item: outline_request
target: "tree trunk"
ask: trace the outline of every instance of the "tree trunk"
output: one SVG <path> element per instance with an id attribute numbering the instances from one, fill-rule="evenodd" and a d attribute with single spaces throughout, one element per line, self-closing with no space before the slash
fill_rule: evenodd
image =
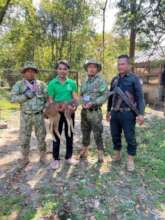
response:
<path id="1" fill-rule="evenodd" d="M 70 31 L 69 42 L 69 47 L 67 48 L 69 48 L 68 52 L 68 56 L 70 64 L 72 63 L 72 30 Z"/>
<path id="2" fill-rule="evenodd" d="M 131 28 L 130 35 L 130 40 L 129 55 L 132 63 L 133 62 L 134 63 L 135 54 L 136 42 L 136 32 L 134 28 Z"/>
<path id="3" fill-rule="evenodd" d="M 102 51 L 103 49 L 102 53 L 103 57 L 102 55 L 102 61 L 103 69 L 102 67 L 103 71 L 104 74 L 104 64 L 105 54 L 104 56 L 105 48 L 105 14 L 108 1 L 109 0 L 106 0 L 105 3 L 103 10 L 103 27 L 102 38 L 103 36 L 102 43 Z"/>
<path id="4" fill-rule="evenodd" d="M 1 8 L 0 13 L 0 24 L 1 24 L 5 15 L 9 5 L 11 1 L 12 0 L 7 0 L 4 6 L 4 7 Z"/>
<path id="5" fill-rule="evenodd" d="M 136 41 L 136 21 L 133 19 L 137 19 L 135 17 L 136 12 L 136 8 L 137 4 L 136 5 L 136 0 L 135 1 L 131 1 L 130 6 L 131 11 L 131 15 L 133 18 L 131 22 L 130 38 L 129 54 L 132 65 L 132 72 L 134 69 L 134 61 L 135 57 Z"/>

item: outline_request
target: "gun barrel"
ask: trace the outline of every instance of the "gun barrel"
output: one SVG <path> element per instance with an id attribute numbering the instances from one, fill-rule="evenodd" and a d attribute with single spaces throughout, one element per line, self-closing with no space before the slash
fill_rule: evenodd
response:
<path id="1" fill-rule="evenodd" d="M 139 115 L 139 113 L 135 106 L 132 104 L 126 95 L 121 89 L 120 87 L 115 87 L 114 92 L 115 90 L 115 93 L 119 95 L 122 99 L 130 108 L 131 109 L 137 114 L 135 115 Z"/>

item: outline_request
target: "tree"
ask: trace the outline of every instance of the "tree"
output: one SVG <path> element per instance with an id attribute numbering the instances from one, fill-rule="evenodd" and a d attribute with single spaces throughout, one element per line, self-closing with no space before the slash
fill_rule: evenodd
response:
<path id="1" fill-rule="evenodd" d="M 86 1 L 74 0 L 68 0 L 52 1 L 48 4 L 47 5 L 47 1 L 43 0 L 41 3 L 39 14 L 40 21 L 44 31 L 45 35 L 49 40 L 51 48 L 52 59 L 52 62 L 62 58 L 64 57 L 68 59 L 72 62 L 73 41 L 75 41 L 74 39 L 78 33 L 83 32 L 85 29 L 85 25 L 88 29 L 88 18 L 90 14 L 90 11 L 88 5 L 84 2 Z"/>
<path id="2" fill-rule="evenodd" d="M 117 30 L 120 32 L 128 33 L 129 30 L 130 41 L 129 52 L 130 57 L 133 63 L 134 61 L 136 45 L 137 38 L 142 40 L 141 36 L 143 36 L 143 44 L 146 43 L 151 46 L 155 46 L 159 44 L 161 39 L 165 32 L 165 22 L 164 24 L 165 16 L 165 8 L 164 4 L 165 2 L 164 0 L 149 0 L 145 1 L 141 0 L 120 0 L 117 5 L 119 9 L 118 17 L 117 22 Z"/>
<path id="3" fill-rule="evenodd" d="M 104 55 L 105 49 L 105 15 L 108 2 L 108 0 L 106 0 L 104 6 L 102 10 L 103 10 L 103 28 L 102 32 L 103 40 L 102 39 L 103 43 L 102 41 L 103 46 L 102 44 L 103 56 L 102 60 L 103 68 L 103 73 L 104 71 L 104 57 L 105 53 Z"/>
<path id="4" fill-rule="evenodd" d="M 5 3 L 2 1 L 2 3 L 0 4 L 0 24 L 1 24 L 8 8 L 10 3 L 11 3 L 11 0 L 6 0 L 6 2 Z M 2 6 L 1 4 L 3 4 Z M 3 4 L 4 3 L 4 4 Z"/>
<path id="5" fill-rule="evenodd" d="M 91 58 L 102 60 L 103 56 L 102 52 L 103 44 L 103 38 L 102 34 L 95 33 L 94 25 L 92 20 L 93 16 L 103 15 L 100 12 L 101 5 L 98 5 L 95 0 L 93 4 L 80 0 L 41 0 L 39 7 L 35 8 L 31 0 L 13 0 L 6 14 L 3 24 L 2 31 L 0 35 L 0 46 L 1 50 L 0 57 L 0 73 L 7 79 L 11 81 L 11 74 L 14 80 L 20 76 L 19 70 L 26 61 L 34 61 L 40 69 L 52 70 L 56 61 L 60 59 L 67 59 L 70 61 L 72 69 L 80 72 L 82 78 L 86 75 L 83 66 L 85 60 Z M 107 79 L 110 79 L 116 71 L 116 58 L 119 53 L 126 53 L 128 45 L 128 39 L 125 37 L 115 37 L 110 34 L 104 33 L 104 74 Z M 51 71 L 45 72 L 38 76 L 46 80 Z"/>
<path id="6" fill-rule="evenodd" d="M 8 11 L 3 22 L 3 30 L 0 36 L 0 45 L 1 49 L 0 62 L 0 67 L 5 75 L 6 73 L 6 69 L 18 69 L 27 61 L 34 61 L 40 68 L 47 69 L 53 68 L 55 62 L 59 59 L 64 58 L 70 60 L 72 67 L 78 70 L 82 69 L 82 64 L 86 56 L 87 47 L 85 45 L 91 34 L 91 28 L 89 24 L 89 17 L 92 14 L 89 5 L 83 1 L 77 0 L 76 1 L 72 0 L 48 1 L 42 0 L 39 9 L 34 8 L 31 0 L 25 0 L 19 1 L 15 0 L 11 7 L 8 8 Z M 41 76 L 46 76 L 46 73 Z"/>
<path id="7" fill-rule="evenodd" d="M 116 75 L 117 70 L 116 66 L 117 58 L 119 55 L 124 53 L 124 54 L 128 52 L 129 42 L 128 38 L 123 36 L 113 36 L 113 34 L 109 33 L 105 33 L 105 49 L 104 54 L 105 52 L 104 63 L 104 77 L 108 80 L 112 79 L 113 76 Z M 94 36 L 91 36 L 86 43 L 87 48 L 88 48 L 87 52 L 87 56 L 90 57 L 96 57 L 97 60 L 101 60 L 102 58 L 102 49 L 101 51 L 102 45 L 102 34 L 94 34 Z"/>

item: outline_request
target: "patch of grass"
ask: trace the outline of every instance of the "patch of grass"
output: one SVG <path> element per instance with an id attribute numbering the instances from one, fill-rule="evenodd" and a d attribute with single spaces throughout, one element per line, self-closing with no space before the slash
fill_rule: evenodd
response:
<path id="1" fill-rule="evenodd" d="M 114 219 L 110 216 L 116 216 L 120 219 L 125 220 L 137 220 L 144 219 L 149 220 L 159 219 L 155 213 L 158 212 L 163 212 L 165 201 L 164 191 L 165 171 L 165 166 L 164 162 L 165 154 L 165 143 L 164 139 L 165 133 L 165 125 L 164 120 L 157 117 L 147 121 L 144 127 L 137 127 L 137 139 L 139 144 L 137 153 L 136 164 L 136 171 L 133 173 L 128 173 L 125 168 L 127 155 L 125 140 L 123 143 L 122 156 L 122 160 L 120 164 L 115 164 L 108 161 L 109 171 L 103 174 L 99 171 L 102 165 L 92 161 L 97 158 L 97 151 L 95 147 L 90 148 L 88 163 L 82 162 L 71 171 L 69 166 L 70 175 L 68 175 L 68 167 L 66 166 L 60 171 L 52 181 L 48 182 L 50 184 L 40 187 L 39 191 L 40 195 L 38 203 L 40 208 L 37 211 L 32 208 L 27 209 L 22 216 L 21 220 L 37 219 L 36 216 L 45 216 L 58 215 L 61 220 L 71 219 L 76 220 L 82 220 L 86 219 L 87 215 L 93 216 L 97 219 L 101 220 Z M 0 201 L 0 211 L 7 216 L 12 213 L 13 210 L 19 210 L 21 207 L 21 202 L 17 201 L 9 202 L 11 203 Z M 110 137 L 106 143 L 106 154 L 112 153 L 112 145 Z"/>
<path id="2" fill-rule="evenodd" d="M 6 196 L 0 196 L 0 220 L 6 220 L 17 219 L 26 220 L 30 220 L 34 219 L 35 216 L 36 218 L 36 210 L 30 206 L 24 206 L 24 202 L 26 198 L 27 197 L 20 195 L 21 196 L 16 195 L 18 196 L 11 195 L 13 196 L 4 197 Z"/>
<path id="3" fill-rule="evenodd" d="M 137 164 L 139 168 L 146 172 L 143 174 L 148 177 L 152 177 L 161 179 L 165 179 L 165 165 L 164 161 L 165 155 L 165 143 L 164 139 L 165 133 L 165 129 L 164 120 L 161 120 L 157 118 L 157 120 L 153 119 L 152 121 L 145 122 L 147 123 L 147 127 L 146 128 L 138 129 L 138 142 L 140 142 L 139 147 L 137 158 Z"/>
<path id="4" fill-rule="evenodd" d="M 0 196 L 0 219 L 8 219 L 9 216 L 14 212 L 19 214 L 20 210 L 21 212 L 22 207 L 22 203 L 25 198 L 22 196 L 10 196 L 6 197 L 4 196 Z"/>
<path id="5" fill-rule="evenodd" d="M 19 105 L 14 103 L 14 104 L 10 102 L 10 93 L 9 89 L 5 88 L 2 88 L 1 86 L 0 91 L 0 109 L 1 111 L 8 110 L 17 110 L 19 107 Z"/>
<path id="6" fill-rule="evenodd" d="M 36 218 L 36 210 L 31 207 L 29 207 L 25 210 L 24 210 L 22 215 L 21 216 L 21 220 L 30 220 L 34 219 L 35 216 Z"/>
<path id="7" fill-rule="evenodd" d="M 8 89 L 4 88 L 0 88 L 0 120 L 7 120 L 10 116 L 12 112 L 12 111 L 17 110 L 19 109 L 19 105 L 14 103 L 11 103 L 10 100 L 10 93 Z"/>
<path id="8" fill-rule="evenodd" d="M 0 99 L 5 99 L 9 100 L 10 98 L 10 93 L 9 88 L 0 87 Z"/>
<path id="9" fill-rule="evenodd" d="M 42 214 L 42 215 L 47 216 L 48 214 L 48 216 L 54 213 L 59 204 L 58 203 L 58 202 L 53 199 L 47 199 L 49 200 L 44 200 L 42 203 L 42 207 L 40 211 Z"/>
<path id="10" fill-rule="evenodd" d="M 11 103 L 9 100 L 5 99 L 0 99 L 0 108 L 1 112 L 4 112 L 6 110 L 18 110 L 19 109 L 19 105 L 14 103 Z"/>

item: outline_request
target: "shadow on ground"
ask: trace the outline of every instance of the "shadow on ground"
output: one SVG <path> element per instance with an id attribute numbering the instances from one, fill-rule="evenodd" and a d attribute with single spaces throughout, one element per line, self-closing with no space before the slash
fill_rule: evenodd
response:
<path id="1" fill-rule="evenodd" d="M 136 160 L 136 171 L 132 174 L 127 172 L 125 168 L 126 160 L 126 148 L 124 143 L 122 154 L 123 161 L 119 164 L 114 164 L 111 159 L 112 147 L 108 124 L 105 122 L 104 138 L 105 146 L 105 160 L 103 164 L 97 164 L 97 154 L 93 140 L 90 149 L 89 156 L 87 161 L 79 161 L 79 165 L 75 167 L 65 164 L 64 160 L 65 148 L 63 143 L 61 151 L 61 168 L 57 171 L 51 170 L 49 165 L 51 161 L 51 154 L 47 153 L 47 164 L 43 166 L 38 163 L 38 153 L 34 136 L 32 139 L 32 150 L 30 156 L 31 163 L 23 170 L 19 169 L 18 159 L 21 157 L 18 139 L 18 130 L 13 131 L 11 128 L 0 136 L 4 143 L 0 148 L 0 219 L 5 220 L 19 219 L 20 220 L 40 219 L 81 220 L 140 220 L 156 220 L 165 219 L 165 165 L 164 161 L 165 155 L 165 126 L 164 119 L 154 116 L 149 116 L 144 127 L 137 128 L 137 137 L 139 145 L 138 154 Z M 77 119 L 75 133 L 75 155 L 78 151 L 81 146 L 81 142 L 79 121 Z M 51 142 L 49 136 L 47 140 L 49 146 Z M 51 147 L 48 146 L 50 152 Z"/>

